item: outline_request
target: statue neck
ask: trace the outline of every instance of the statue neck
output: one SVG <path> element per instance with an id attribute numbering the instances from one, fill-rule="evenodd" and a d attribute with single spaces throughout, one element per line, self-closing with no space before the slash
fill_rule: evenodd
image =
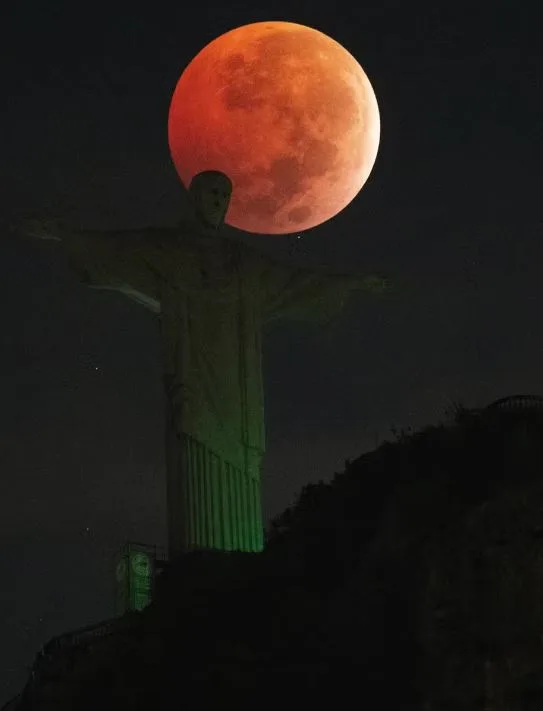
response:
<path id="1" fill-rule="evenodd" d="M 217 228 L 203 221 L 195 215 L 191 215 L 188 221 L 188 225 L 191 231 L 205 239 L 213 240 L 219 238 L 221 234 L 222 223 Z"/>

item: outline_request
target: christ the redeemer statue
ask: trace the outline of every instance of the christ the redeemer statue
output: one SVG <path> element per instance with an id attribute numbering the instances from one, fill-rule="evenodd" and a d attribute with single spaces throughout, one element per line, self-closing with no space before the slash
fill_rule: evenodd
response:
<path id="1" fill-rule="evenodd" d="M 164 354 L 164 379 L 167 405 L 166 440 L 168 528 L 169 559 L 192 549 L 214 549 L 255 552 L 263 548 L 260 488 L 261 467 L 265 448 L 263 391 L 261 362 L 263 325 L 275 319 L 322 319 L 334 315 L 352 290 L 381 293 L 387 284 L 380 277 L 340 276 L 301 269 L 274 262 L 240 242 L 220 234 L 232 192 L 231 182 L 223 173 L 207 171 L 194 177 L 188 190 L 193 210 L 178 227 L 119 232 L 80 231 L 42 223 L 28 233 L 38 237 L 62 240 L 74 267 L 87 286 L 118 291 L 158 314 Z"/>

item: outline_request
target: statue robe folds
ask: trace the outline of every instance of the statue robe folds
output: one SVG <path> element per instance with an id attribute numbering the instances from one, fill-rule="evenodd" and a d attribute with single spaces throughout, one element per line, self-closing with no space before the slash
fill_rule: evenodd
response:
<path id="1" fill-rule="evenodd" d="M 262 325 L 279 319 L 326 320 L 341 308 L 346 296 L 353 290 L 379 290 L 379 282 L 357 278 L 329 275 L 275 263 L 241 243 L 221 236 L 205 237 L 189 226 L 175 234 L 172 230 L 100 233 L 87 232 L 72 234 L 64 240 L 72 265 L 90 287 L 116 290 L 160 315 L 167 408 L 167 480 L 169 557 L 197 548 L 248 551 L 260 551 L 264 545 L 260 493 L 260 474 L 265 445 L 262 369 Z"/>

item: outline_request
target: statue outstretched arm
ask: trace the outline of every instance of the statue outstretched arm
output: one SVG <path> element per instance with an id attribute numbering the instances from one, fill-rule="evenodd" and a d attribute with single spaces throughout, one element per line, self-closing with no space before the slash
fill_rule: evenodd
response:
<path id="1" fill-rule="evenodd" d="M 160 243 L 161 230 L 143 230 L 109 231 L 83 230 L 71 227 L 60 221 L 41 221 L 28 222 L 20 228 L 26 235 L 41 239 L 61 242 L 73 269 L 86 285 L 95 288 L 116 290 L 139 302 L 154 311 L 158 311 L 157 272 L 155 266 Z"/>
<path id="2" fill-rule="evenodd" d="M 338 314 L 357 293 L 375 297 L 383 295 L 393 290 L 389 278 L 374 274 L 337 274 L 314 270 L 294 267 L 266 260 L 260 279 L 263 296 L 262 302 L 264 319 L 268 322 L 282 320 L 325 323 Z"/>

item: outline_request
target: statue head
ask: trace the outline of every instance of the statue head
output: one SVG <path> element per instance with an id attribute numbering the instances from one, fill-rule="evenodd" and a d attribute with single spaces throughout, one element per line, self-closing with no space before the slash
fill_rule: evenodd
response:
<path id="1" fill-rule="evenodd" d="M 207 230 L 216 230 L 223 224 L 228 208 L 232 192 L 232 181 L 222 172 L 209 170 L 198 173 L 193 177 L 189 186 L 189 194 L 198 222 Z"/>

